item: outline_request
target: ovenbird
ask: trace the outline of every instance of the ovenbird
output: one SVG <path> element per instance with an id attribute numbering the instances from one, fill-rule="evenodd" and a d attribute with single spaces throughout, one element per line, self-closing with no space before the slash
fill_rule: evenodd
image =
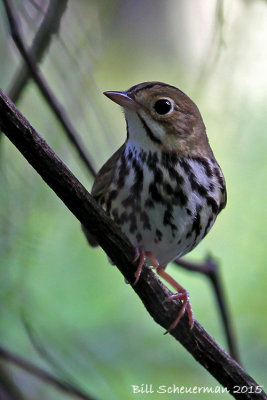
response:
<path id="1" fill-rule="evenodd" d="M 134 86 L 125 92 L 111 91 L 103 93 L 109 98 L 123 107 L 127 128 L 127 137 L 125 142 L 111 157 L 98 172 L 92 190 L 92 195 L 121 229 L 136 249 L 136 260 L 140 259 L 135 275 L 137 283 L 144 264 L 153 266 L 159 275 L 172 285 L 178 293 L 166 299 L 180 298 L 182 306 L 175 321 L 168 330 L 174 329 L 187 309 L 190 326 L 193 327 L 193 317 L 188 292 L 165 271 L 167 264 L 191 251 L 208 233 L 218 214 L 226 206 L 226 189 L 223 175 L 210 147 L 201 115 L 197 107 L 189 97 L 174 86 L 159 82 L 145 82 Z M 88 240 L 92 242 L 87 231 Z"/>

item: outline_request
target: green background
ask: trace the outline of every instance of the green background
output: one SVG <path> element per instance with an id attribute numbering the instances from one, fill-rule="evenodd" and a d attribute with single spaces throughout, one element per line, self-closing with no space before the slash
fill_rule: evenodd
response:
<path id="1" fill-rule="evenodd" d="M 260 385 L 267 385 L 266 258 L 266 222 L 267 78 L 266 69 L 267 3 L 263 1 L 158 1 L 71 1 L 61 21 L 60 35 L 55 38 L 41 65 L 44 74 L 81 136 L 96 168 L 100 167 L 125 139 L 125 123 L 121 109 L 102 95 L 104 90 L 123 90 L 142 81 L 160 80 L 179 87 L 197 103 L 204 120 L 211 145 L 225 175 L 229 202 L 206 239 L 187 257 L 191 260 L 201 260 L 210 252 L 220 261 L 222 279 L 229 303 L 244 367 Z M 6 138 L 2 136 L 0 145 L 0 344 L 54 373 L 58 368 L 81 387 L 101 399 L 198 399 L 231 398 L 228 394 L 169 395 L 151 394 L 133 394 L 132 385 L 153 384 L 155 389 L 161 385 L 217 387 L 218 383 L 169 335 L 163 336 L 163 329 L 150 318 L 139 299 L 115 267 L 110 265 L 102 249 L 89 249 L 76 220 Z M 23 113 L 86 187 L 90 190 L 92 181 L 36 87 L 31 81 L 17 104 Z M 225 342 L 217 309 L 211 289 L 205 278 L 170 265 L 167 270 L 190 292 L 194 315 L 210 334 L 225 348 Z M 0 3 L 0 86 L 7 92 L 20 59 L 10 38 L 3 7 Z M 18 369 L 12 367 L 12 373 L 19 388 L 30 399 L 62 399 L 67 397 Z M 22 315 L 27 320 L 39 343 L 54 360 L 58 367 L 54 368 L 40 357 L 34 348 L 25 329 Z M 18 1 L 25 39 L 30 45 L 35 24 L 24 17 L 30 2 L 24 1 L 24 9 Z"/>

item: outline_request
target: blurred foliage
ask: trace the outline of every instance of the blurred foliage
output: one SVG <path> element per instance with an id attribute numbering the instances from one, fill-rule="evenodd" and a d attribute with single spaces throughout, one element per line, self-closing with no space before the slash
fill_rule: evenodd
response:
<path id="1" fill-rule="evenodd" d="M 120 90 L 145 80 L 161 80 L 179 87 L 193 98 L 202 112 L 212 147 L 226 177 L 228 193 L 228 204 L 208 236 L 189 257 L 200 261 L 209 250 L 220 260 L 223 278 L 239 341 L 244 366 L 260 384 L 266 385 L 267 352 L 266 293 L 266 183 L 267 117 L 266 110 L 267 90 L 266 63 L 267 7 L 264 1 L 183 0 L 163 2 L 159 0 L 93 1 L 70 1 L 61 23 L 61 28 L 42 64 L 42 70 L 82 136 L 91 154 L 95 166 L 99 168 L 107 158 L 125 139 L 125 124 L 120 109 L 101 95 L 104 90 Z M 21 310 L 25 313 L 41 343 L 56 361 L 82 387 L 102 399 L 160 399 L 161 395 L 133 395 L 131 385 L 143 384 L 189 386 L 216 386 L 217 382 L 178 344 L 151 320 L 141 303 L 115 267 L 110 266 L 103 251 L 88 248 L 77 221 L 6 139 L 2 137 L 0 145 L 0 340 L 2 344 L 48 369 L 52 369 L 34 350 L 21 320 Z M 34 84 L 29 83 L 18 106 L 35 127 L 89 190 L 92 183 Z M 225 345 L 212 293 L 205 279 L 169 265 L 169 270 L 190 292 L 195 316 L 220 344 Z M 20 60 L 9 35 L 2 1 L 0 7 L 0 45 L 1 63 L 0 86 L 7 91 Z M 29 46 L 39 23 L 46 2 L 37 0 L 16 1 L 26 39 Z M 12 369 L 16 382 L 29 399 L 62 399 L 66 397 L 19 370 Z M 183 398 L 214 399 L 213 394 L 179 395 Z M 174 400 L 177 395 L 163 395 Z M 225 393 L 220 399 L 231 398 Z"/>

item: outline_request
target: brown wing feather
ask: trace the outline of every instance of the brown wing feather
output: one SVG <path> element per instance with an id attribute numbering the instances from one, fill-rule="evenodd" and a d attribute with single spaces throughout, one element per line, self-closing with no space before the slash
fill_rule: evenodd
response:
<path id="1" fill-rule="evenodd" d="M 219 209 L 219 212 L 223 209 L 225 208 L 227 201 L 227 194 L 225 181 L 224 177 L 220 168 L 218 168 L 217 171 L 217 176 L 220 184 L 221 194 Z"/>
<path id="2" fill-rule="evenodd" d="M 102 167 L 97 174 L 91 191 L 92 196 L 96 199 L 97 202 L 100 202 L 101 198 L 105 194 L 113 180 L 114 173 L 114 169 L 117 162 L 125 148 L 125 143 L 114 153 Z M 98 244 L 87 229 L 82 225 L 82 229 L 87 239 L 89 244 L 93 247 L 99 246 Z"/>
<path id="3" fill-rule="evenodd" d="M 224 189 L 222 193 L 221 202 L 219 208 L 219 212 L 223 209 L 225 208 L 227 201 L 227 194 L 226 187 L 224 187 Z"/>
<path id="4" fill-rule="evenodd" d="M 102 167 L 97 174 L 93 185 L 91 193 L 94 198 L 99 202 L 103 194 L 105 194 L 108 189 L 109 186 L 113 180 L 114 170 L 114 168 L 118 160 L 123 152 L 125 148 L 125 144 L 123 144 L 108 160 Z"/>

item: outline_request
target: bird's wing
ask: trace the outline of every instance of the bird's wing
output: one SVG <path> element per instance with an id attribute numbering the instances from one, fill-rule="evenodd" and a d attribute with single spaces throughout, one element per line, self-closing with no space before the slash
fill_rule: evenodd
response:
<path id="1" fill-rule="evenodd" d="M 95 198 L 97 202 L 100 202 L 102 195 L 104 195 L 108 189 L 109 185 L 112 183 L 114 175 L 114 170 L 117 162 L 121 155 L 125 149 L 125 144 L 123 144 L 108 160 L 102 167 L 97 174 L 93 185 L 91 193 L 94 198 Z"/>
<path id="2" fill-rule="evenodd" d="M 224 188 L 221 199 L 219 210 L 219 212 L 223 209 L 225 208 L 227 201 L 227 194 L 226 187 L 224 187 Z"/>
<path id="3" fill-rule="evenodd" d="M 123 152 L 125 148 L 125 144 L 123 144 L 108 160 L 102 167 L 97 174 L 92 188 L 91 194 L 99 204 L 103 195 L 105 194 L 113 180 L 114 174 L 114 169 L 118 160 Z M 99 246 L 97 242 L 87 229 L 82 225 L 82 229 L 87 239 L 89 244 L 93 247 Z"/>
<path id="4" fill-rule="evenodd" d="M 220 186 L 221 190 L 221 197 L 220 201 L 219 212 L 223 209 L 225 208 L 227 201 L 227 193 L 225 181 L 224 177 L 220 169 L 221 182 Z"/>

